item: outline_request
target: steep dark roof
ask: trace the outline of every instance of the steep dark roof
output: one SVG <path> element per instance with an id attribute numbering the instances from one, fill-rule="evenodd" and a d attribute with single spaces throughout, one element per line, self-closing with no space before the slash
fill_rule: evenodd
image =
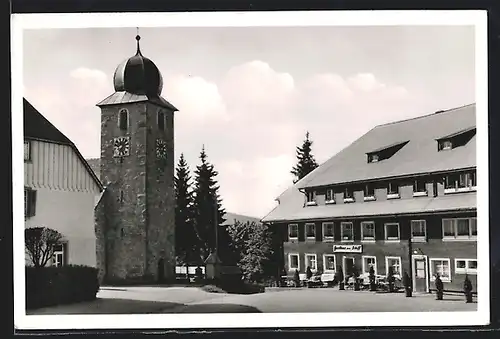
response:
<path id="1" fill-rule="evenodd" d="M 25 139 L 37 140 L 67 145 L 71 147 L 82 162 L 87 170 L 102 191 L 103 186 L 99 179 L 79 151 L 75 144 L 61 132 L 51 123 L 23 97 L 24 135 Z"/>
<path id="2" fill-rule="evenodd" d="M 24 134 L 25 138 L 36 139 L 48 141 L 61 144 L 72 145 L 72 142 L 40 113 L 25 99 L 23 99 L 24 117 Z"/>
<path id="3" fill-rule="evenodd" d="M 475 136 L 465 145 L 446 152 L 438 152 L 436 139 L 468 129 L 476 125 L 476 104 L 469 105 L 416 118 L 377 126 L 358 139 L 314 170 L 297 184 L 297 188 L 315 187 L 393 177 L 400 177 L 418 174 L 439 172 L 467 168 L 472 168 L 476 166 L 476 140 Z M 401 140 L 410 140 L 407 144 L 395 154 L 388 159 L 374 163 L 368 163 L 365 155 L 375 149 L 401 142 Z"/>

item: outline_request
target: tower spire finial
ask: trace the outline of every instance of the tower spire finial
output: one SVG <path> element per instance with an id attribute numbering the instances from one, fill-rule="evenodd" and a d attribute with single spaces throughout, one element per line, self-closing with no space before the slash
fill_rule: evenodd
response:
<path id="1" fill-rule="evenodd" d="M 136 37 L 137 45 L 137 53 L 135 54 L 140 55 L 142 55 L 140 49 L 140 44 L 139 42 L 141 38 L 139 34 L 139 29 L 140 28 L 136 27 L 137 33 Z"/>

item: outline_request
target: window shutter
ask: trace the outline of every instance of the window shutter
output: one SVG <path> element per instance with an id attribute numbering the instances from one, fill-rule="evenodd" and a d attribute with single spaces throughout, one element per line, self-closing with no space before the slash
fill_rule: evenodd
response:
<path id="1" fill-rule="evenodd" d="M 36 203 L 37 191 L 35 190 L 30 190 L 29 193 L 29 203 L 28 212 L 30 217 L 34 216 L 36 213 Z"/>

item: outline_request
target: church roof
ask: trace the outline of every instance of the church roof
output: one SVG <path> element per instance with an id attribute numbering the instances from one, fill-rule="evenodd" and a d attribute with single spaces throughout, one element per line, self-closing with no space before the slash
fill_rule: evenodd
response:
<path id="1" fill-rule="evenodd" d="M 119 64 L 114 73 L 113 81 L 115 92 L 97 104 L 97 106 L 101 106 L 148 101 L 161 107 L 164 107 L 172 111 L 177 111 L 177 109 L 165 99 L 161 97 L 163 86 L 163 79 L 161 73 L 155 63 L 148 58 L 142 55 L 139 42 L 141 38 L 138 34 L 136 37 L 137 43 L 137 53 Z"/>
<path id="2" fill-rule="evenodd" d="M 178 111 L 178 109 L 161 96 L 155 96 L 143 94 L 135 94 L 124 91 L 119 91 L 112 94 L 97 104 L 98 107 L 103 106 L 123 104 L 129 103 L 144 102 L 150 102 L 157 105 L 168 109 L 172 111 Z"/>
<path id="3" fill-rule="evenodd" d="M 49 121 L 30 103 L 23 97 L 24 134 L 24 139 L 36 140 L 70 146 L 82 162 L 91 176 L 100 188 L 102 190 L 103 186 L 98 177 L 81 154 L 75 144 L 60 131 Z"/>

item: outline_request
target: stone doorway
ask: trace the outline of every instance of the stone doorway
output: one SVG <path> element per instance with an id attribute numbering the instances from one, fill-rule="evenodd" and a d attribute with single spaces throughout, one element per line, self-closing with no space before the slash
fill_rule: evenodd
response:
<path id="1" fill-rule="evenodd" d="M 163 258 L 160 258 L 158 262 L 157 274 L 158 280 L 159 283 L 163 283 L 165 280 L 165 262 Z"/>

